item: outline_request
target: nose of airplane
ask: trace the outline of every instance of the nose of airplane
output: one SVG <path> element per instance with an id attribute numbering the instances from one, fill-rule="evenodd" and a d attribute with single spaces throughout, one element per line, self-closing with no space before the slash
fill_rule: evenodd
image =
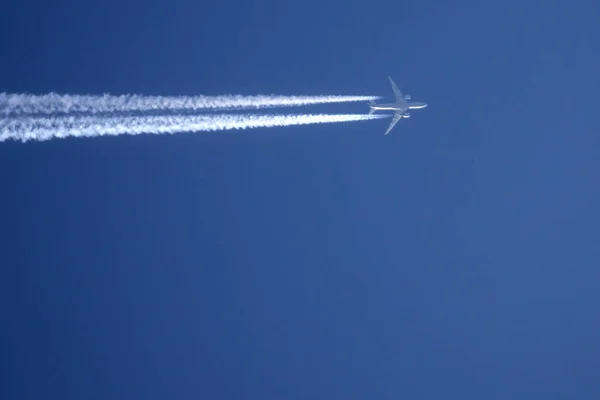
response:
<path id="1" fill-rule="evenodd" d="M 414 103 L 410 103 L 409 106 L 410 109 L 419 109 L 427 107 L 427 103 L 420 102 L 416 102 Z"/>

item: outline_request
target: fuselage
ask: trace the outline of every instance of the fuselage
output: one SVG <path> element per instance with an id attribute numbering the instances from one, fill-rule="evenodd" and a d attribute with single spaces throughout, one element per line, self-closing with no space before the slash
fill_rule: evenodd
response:
<path id="1" fill-rule="evenodd" d="M 422 102 L 404 102 L 400 103 L 376 104 L 369 106 L 375 110 L 384 110 L 401 111 L 405 111 L 411 109 L 419 109 L 427 107 L 427 104 Z"/>

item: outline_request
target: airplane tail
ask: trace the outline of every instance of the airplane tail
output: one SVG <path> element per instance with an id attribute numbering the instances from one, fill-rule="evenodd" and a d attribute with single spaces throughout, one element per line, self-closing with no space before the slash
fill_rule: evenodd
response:
<path id="1" fill-rule="evenodd" d="M 369 101 L 370 110 L 369 111 L 369 115 L 372 115 L 376 110 L 371 106 L 375 105 L 375 101 L 371 100 L 372 101 Z"/>

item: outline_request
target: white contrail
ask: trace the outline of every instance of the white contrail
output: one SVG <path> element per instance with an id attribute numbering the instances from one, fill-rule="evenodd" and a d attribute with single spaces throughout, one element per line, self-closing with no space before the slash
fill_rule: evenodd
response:
<path id="1" fill-rule="evenodd" d="M 106 95 L 73 95 L 52 93 L 41 95 L 0 93 L 0 116 L 35 114 L 72 113 L 77 112 L 94 113 L 104 113 L 156 111 L 161 111 L 247 109 L 301 106 L 334 103 L 357 102 L 366 102 L 379 99 L 379 96 L 344 96 L 340 95 L 324 96 L 296 96 L 262 95 L 251 96 L 235 95 L 207 96 L 178 96 Z"/>
<path id="2" fill-rule="evenodd" d="M 134 135 L 141 134 L 170 134 L 184 132 L 213 131 L 267 127 L 279 127 L 297 125 L 346 122 L 386 118 L 390 115 L 340 114 L 265 115 L 224 114 L 226 115 L 183 115 L 161 116 L 128 116 L 108 117 L 84 116 L 36 117 L 23 117 L 7 119 L 0 119 L 0 141 L 15 140 L 24 142 L 30 140 L 41 141 L 55 138 L 76 137 L 85 137 L 128 134 Z"/>

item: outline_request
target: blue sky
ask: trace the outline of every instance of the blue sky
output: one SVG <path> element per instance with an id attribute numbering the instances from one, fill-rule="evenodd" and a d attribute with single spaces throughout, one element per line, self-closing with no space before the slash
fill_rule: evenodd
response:
<path id="1" fill-rule="evenodd" d="M 239 93 L 392 95 L 385 75 L 391 75 L 402 91 L 430 104 L 383 137 L 388 120 L 342 124 L 194 134 L 57 140 L 42 143 L 0 143 L 0 232 L 1 398 L 120 399 L 502 399 L 597 399 L 600 392 L 599 297 L 600 143 L 597 95 L 600 91 L 600 5 L 594 1 L 559 2 L 391 1 L 371 5 L 360 1 L 278 2 L 117 1 L 66 3 L 8 2 L 0 16 L 0 92 L 182 95 Z M 364 103 L 308 108 L 320 112 L 366 112 Z"/>

